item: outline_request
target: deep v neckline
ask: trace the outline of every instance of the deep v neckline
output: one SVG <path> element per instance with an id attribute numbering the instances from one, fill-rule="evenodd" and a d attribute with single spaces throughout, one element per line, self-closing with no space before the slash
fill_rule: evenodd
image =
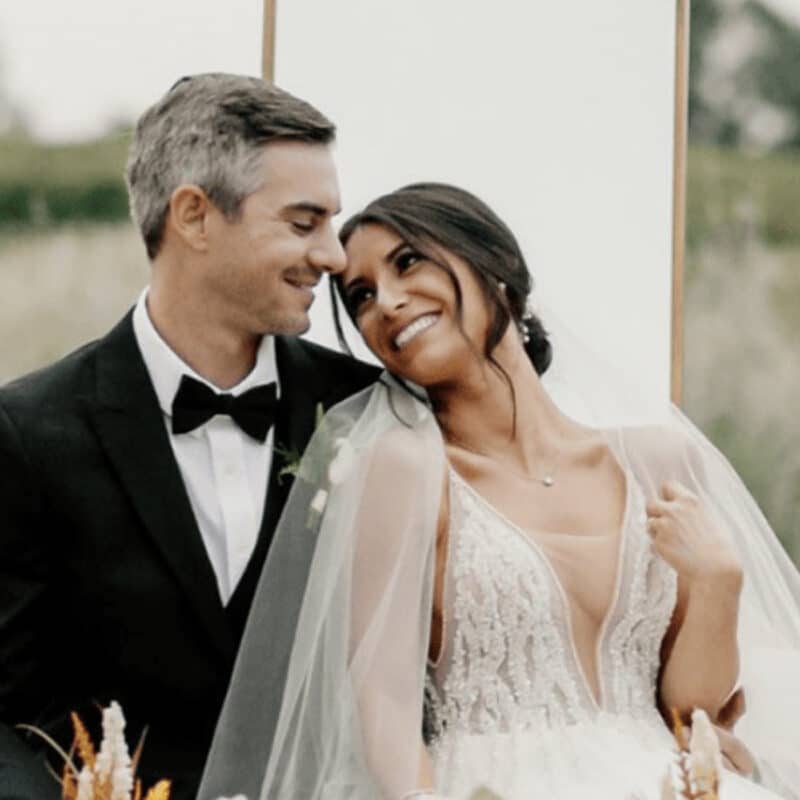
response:
<path id="1" fill-rule="evenodd" d="M 565 588 L 548 555 L 536 540 L 534 533 L 526 530 L 511 520 L 463 477 L 448 461 L 449 477 L 466 489 L 476 502 L 527 544 L 542 564 L 550 577 L 562 606 L 572 658 L 586 694 L 597 711 L 603 710 L 605 702 L 602 677 L 602 652 L 610 621 L 618 608 L 621 584 L 627 547 L 627 533 L 630 523 L 633 478 L 629 471 L 617 462 L 625 480 L 625 493 L 623 513 L 617 536 L 617 550 L 612 594 L 595 638 L 593 650 L 593 665 L 598 695 L 593 689 L 579 656 L 574 636 L 572 606 Z M 545 532 L 554 535 L 574 536 L 583 534 L 562 534 Z"/>

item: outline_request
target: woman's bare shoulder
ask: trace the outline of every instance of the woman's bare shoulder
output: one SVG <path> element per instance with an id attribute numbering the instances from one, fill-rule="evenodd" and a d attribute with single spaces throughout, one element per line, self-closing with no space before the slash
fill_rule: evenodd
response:
<path id="1" fill-rule="evenodd" d="M 690 432 L 677 426 L 666 424 L 653 424 L 651 425 L 629 426 L 618 429 L 624 456 L 634 464 L 650 469 L 663 480 L 674 479 L 685 481 L 695 473 L 701 463 L 700 451 Z"/>

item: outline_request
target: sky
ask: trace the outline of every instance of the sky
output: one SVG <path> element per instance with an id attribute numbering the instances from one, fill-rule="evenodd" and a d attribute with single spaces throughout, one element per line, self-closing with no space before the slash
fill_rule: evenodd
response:
<path id="1" fill-rule="evenodd" d="M 5 0 L 0 5 L 0 90 L 21 110 L 30 128 L 40 138 L 57 141 L 75 140 L 97 136 L 117 121 L 133 119 L 183 74 L 215 70 L 259 74 L 261 54 L 262 0 L 72 0 L 68 2 Z M 800 23 L 800 0 L 769 0 L 769 4 Z"/>
<path id="2" fill-rule="evenodd" d="M 259 0 L 98 0 L 54 0 L 25 3 L 20 0 L 4 0 L 0 5 L 0 89 L 16 108 L 20 109 L 29 127 L 40 139 L 65 141 L 100 135 L 108 126 L 122 120 L 133 120 L 183 74 L 205 71 L 226 71 L 259 75 L 261 62 L 262 4 Z"/>

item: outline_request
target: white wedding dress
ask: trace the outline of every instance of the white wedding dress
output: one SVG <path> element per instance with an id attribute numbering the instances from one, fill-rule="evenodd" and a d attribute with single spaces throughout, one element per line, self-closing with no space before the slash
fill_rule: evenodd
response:
<path id="1" fill-rule="evenodd" d="M 739 625 L 741 676 L 749 707 L 736 729 L 757 756 L 760 772 L 786 799 L 800 800 L 800 691 L 800 578 L 742 484 L 716 450 L 675 411 L 670 426 L 602 427 L 626 480 L 625 510 L 618 530 L 570 534 L 522 531 L 447 466 L 442 436 L 428 407 L 388 380 L 329 411 L 309 446 L 276 534 L 256 595 L 201 787 L 200 800 L 243 794 L 251 800 L 397 800 L 420 788 L 420 732 L 424 730 L 438 793 L 454 800 L 498 797 L 504 800 L 659 800 L 663 774 L 675 757 L 673 739 L 655 707 L 661 645 L 675 606 L 678 579 L 671 567 L 654 554 L 645 526 L 645 503 L 667 479 L 678 479 L 698 495 L 737 549 L 745 570 Z M 437 528 L 444 471 L 449 472 L 449 533 L 445 567 L 442 645 L 435 664 L 427 663 L 437 564 Z M 779 796 L 728 771 L 722 777 L 721 800 L 760 800 Z"/>
<path id="2" fill-rule="evenodd" d="M 655 707 L 660 648 L 676 602 L 677 574 L 652 551 L 646 529 L 644 492 L 628 470 L 624 520 L 617 536 L 533 534 L 517 527 L 450 469 L 450 532 L 445 594 L 444 646 L 436 664 L 429 664 L 426 692 L 430 745 L 439 793 L 465 799 L 481 788 L 506 800 L 589 800 L 660 797 L 660 781 L 674 755 L 674 741 Z M 573 619 L 591 614 L 592 596 L 601 593 L 604 607 L 594 648 L 580 648 L 573 634 Z M 723 777 L 722 800 L 752 800 L 777 796 L 727 771 Z"/>

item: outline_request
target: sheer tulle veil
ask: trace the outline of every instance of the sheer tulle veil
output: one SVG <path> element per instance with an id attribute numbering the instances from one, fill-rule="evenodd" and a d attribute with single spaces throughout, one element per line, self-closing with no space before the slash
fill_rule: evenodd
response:
<path id="1" fill-rule="evenodd" d="M 360 800 L 401 797 L 417 788 L 432 600 L 436 537 L 445 462 L 442 438 L 428 405 L 386 374 L 378 384 L 332 409 L 321 423 L 303 459 L 261 578 L 200 789 L 199 800 L 243 794 L 250 800 Z M 545 310 L 541 316 L 553 342 L 554 362 L 544 384 L 565 413 L 606 432 L 610 446 L 651 497 L 668 477 L 683 481 L 708 504 L 740 554 L 746 574 L 740 614 L 741 678 L 749 709 L 736 729 L 758 758 L 761 781 L 786 797 L 800 796 L 800 578 L 759 509 L 726 460 L 678 409 L 643 400 L 629 375 L 610 369 Z M 649 442 L 667 443 L 668 453 L 654 452 Z"/>

